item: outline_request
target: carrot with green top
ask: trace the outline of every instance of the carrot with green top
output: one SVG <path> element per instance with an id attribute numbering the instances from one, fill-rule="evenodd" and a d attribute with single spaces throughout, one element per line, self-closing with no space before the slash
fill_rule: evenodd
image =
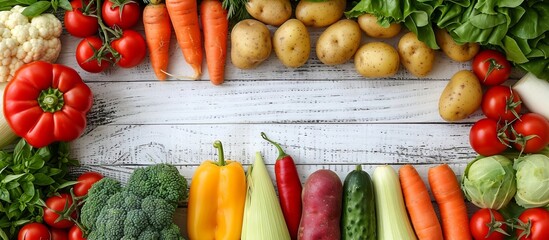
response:
<path id="1" fill-rule="evenodd" d="M 227 16 L 227 11 L 222 6 L 221 0 L 203 0 L 200 5 L 201 19 L 204 36 L 204 44 L 206 56 L 206 61 L 211 83 L 218 86 L 224 82 L 225 65 L 226 61 L 228 32 L 229 22 Z"/>
<path id="2" fill-rule="evenodd" d="M 186 61 L 194 70 L 195 74 L 192 78 L 197 79 L 202 75 L 202 62 L 203 58 L 202 41 L 199 24 L 198 15 L 197 0 L 166 0 L 165 2 L 174 30 L 178 44 L 182 51 Z"/>
<path id="3" fill-rule="evenodd" d="M 156 76 L 160 80 L 165 80 L 167 75 L 166 73 L 169 61 L 169 50 L 172 28 L 168 12 L 165 4 L 160 0 L 150 0 L 148 5 L 143 9 L 143 21 L 146 40 L 149 51 L 149 55 L 151 64 Z"/>

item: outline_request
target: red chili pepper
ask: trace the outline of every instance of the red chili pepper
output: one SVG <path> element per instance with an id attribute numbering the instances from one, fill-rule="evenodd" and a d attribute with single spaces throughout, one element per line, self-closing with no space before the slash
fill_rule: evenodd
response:
<path id="1" fill-rule="evenodd" d="M 280 202 L 284 217 L 292 239 L 296 240 L 302 212 L 302 203 L 301 199 L 302 187 L 297 171 L 296 166 L 292 157 L 284 152 L 279 144 L 267 138 L 266 134 L 262 132 L 261 134 L 262 138 L 273 144 L 280 152 L 275 164 L 275 171 L 276 179 Z"/>
<path id="2" fill-rule="evenodd" d="M 91 90 L 82 80 L 78 73 L 73 69 L 63 65 L 38 61 L 24 65 L 18 70 L 5 88 L 4 97 L 4 114 L 7 121 L 15 133 L 23 138 L 32 146 L 38 148 L 46 146 L 57 141 L 71 141 L 79 137 L 83 132 L 86 126 L 86 115 L 92 106 L 93 98 Z"/>

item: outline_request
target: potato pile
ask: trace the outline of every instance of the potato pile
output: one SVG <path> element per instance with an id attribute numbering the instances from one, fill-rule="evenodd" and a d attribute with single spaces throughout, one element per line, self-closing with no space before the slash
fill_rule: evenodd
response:
<path id="1" fill-rule="evenodd" d="M 290 0 L 248 0 L 245 6 L 247 11 L 254 19 L 244 20 L 234 26 L 231 32 L 231 59 L 235 67 L 242 69 L 256 68 L 274 52 L 282 64 L 287 67 L 296 68 L 303 66 L 310 57 L 313 44 L 316 48 L 314 53 L 320 62 L 327 65 L 335 65 L 344 64 L 354 59 L 355 68 L 358 73 L 365 77 L 390 77 L 397 73 L 402 64 L 412 75 L 425 76 L 431 71 L 435 58 L 435 52 L 411 33 L 404 35 L 400 40 L 397 51 L 394 46 L 380 41 L 366 44 L 370 39 L 384 39 L 396 37 L 401 31 L 401 24 L 395 24 L 385 27 L 379 24 L 376 17 L 370 14 L 365 14 L 356 19 L 345 19 L 344 14 L 347 0 L 334 0 L 316 1 L 302 0 L 298 2 L 294 13 Z M 313 43 L 310 34 L 308 28 L 324 28 L 317 41 Z M 448 51 L 455 52 L 460 49 L 456 45 Z M 446 45 L 450 46 L 447 39 L 443 39 Z M 269 29 L 267 25 L 275 26 Z M 368 38 L 363 37 L 363 31 Z M 467 47 L 465 52 L 472 48 Z"/>

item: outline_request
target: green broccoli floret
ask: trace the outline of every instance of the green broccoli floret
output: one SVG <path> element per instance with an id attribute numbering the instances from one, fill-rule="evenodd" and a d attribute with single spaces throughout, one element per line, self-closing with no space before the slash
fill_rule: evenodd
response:
<path id="1" fill-rule="evenodd" d="M 88 240 L 153 240 L 157 239 L 164 240 L 178 240 L 183 239 L 177 226 L 173 224 L 173 215 L 179 201 L 187 196 L 187 183 L 175 167 L 165 164 L 161 164 L 135 170 L 127 185 L 124 189 L 118 181 L 108 178 L 104 178 L 93 185 L 90 189 L 81 211 L 82 225 L 88 229 Z"/>
<path id="2" fill-rule="evenodd" d="M 140 209 L 133 209 L 135 210 L 130 210 L 127 214 L 123 226 L 124 224 L 124 236 L 137 238 L 143 230 L 144 227 L 149 225 L 148 220 L 148 218 L 144 211 Z"/>
<path id="3" fill-rule="evenodd" d="M 118 240 L 124 236 L 124 232 L 122 227 L 124 223 L 126 217 L 126 213 L 123 209 L 113 208 L 103 208 L 98 217 L 95 224 L 95 231 L 103 232 L 105 238 L 102 240 Z"/>
<path id="4" fill-rule="evenodd" d="M 147 216 L 152 227 L 159 230 L 169 226 L 172 223 L 173 215 L 176 209 L 176 207 L 164 200 L 153 196 L 147 196 L 143 201 L 141 206 L 143 211 Z"/>
<path id="5" fill-rule="evenodd" d="M 118 192 L 122 189 L 120 182 L 109 178 L 104 178 L 94 184 L 89 190 L 87 197 L 83 206 L 81 210 L 81 221 L 84 226 L 88 229 L 93 228 L 96 221 L 97 217 L 107 201 L 112 195 Z"/>
<path id="6" fill-rule="evenodd" d="M 185 239 L 181 236 L 180 232 L 180 228 L 176 225 L 172 223 L 169 227 L 163 229 L 160 233 L 160 239 L 165 240 L 181 240 Z"/>
<path id="7" fill-rule="evenodd" d="M 171 203 L 176 204 L 187 197 L 187 182 L 185 178 L 180 175 L 176 167 L 166 164 L 158 164 L 146 168 L 136 169 L 128 181 L 128 189 L 133 193 L 143 198 L 150 196 L 155 196 L 163 199 Z"/>
<path id="8" fill-rule="evenodd" d="M 141 233 L 137 239 L 140 240 L 159 240 L 160 238 L 160 233 L 153 229 L 149 228 L 148 228 Z"/>

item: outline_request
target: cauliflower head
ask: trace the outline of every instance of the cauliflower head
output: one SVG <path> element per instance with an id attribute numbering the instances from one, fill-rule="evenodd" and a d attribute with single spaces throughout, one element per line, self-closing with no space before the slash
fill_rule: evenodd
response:
<path id="1" fill-rule="evenodd" d="M 61 43 L 60 38 L 62 31 L 62 23 L 52 14 L 47 13 L 31 18 L 22 15 L 22 11 L 26 8 L 19 6 L 14 6 L 10 11 L 0 11 L 0 82 L 5 82 L 10 80 L 13 76 L 18 68 L 27 63 L 40 60 L 54 63 L 58 58 L 61 48 Z"/>

